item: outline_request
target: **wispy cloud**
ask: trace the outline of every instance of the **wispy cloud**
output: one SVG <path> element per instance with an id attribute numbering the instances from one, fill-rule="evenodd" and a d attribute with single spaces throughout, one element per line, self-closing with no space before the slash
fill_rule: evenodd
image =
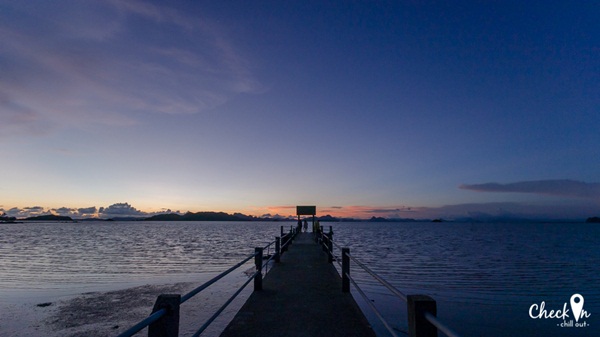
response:
<path id="1" fill-rule="evenodd" d="M 353 205 L 349 206 L 333 206 L 321 208 L 317 207 L 317 211 L 319 215 L 325 215 L 327 214 L 338 217 L 357 218 L 369 218 L 373 217 L 400 218 L 411 217 L 415 211 L 414 208 L 402 205 L 382 207 L 363 206 L 357 205 Z"/>
<path id="2" fill-rule="evenodd" d="M 0 89 L 0 118 L 2 119 L 2 123 L 0 123 L 0 139 L 15 134 L 23 133 L 40 135 L 45 133 L 45 129 L 40 122 L 40 115 L 39 113 L 12 100 L 4 93 Z"/>
<path id="3" fill-rule="evenodd" d="M 128 1 L 110 0 L 109 3 L 123 13 L 130 15 L 132 14 L 141 16 L 160 24 L 163 23 L 173 24 L 192 31 L 199 25 L 199 22 L 191 17 L 171 8 L 158 6 L 147 2 L 135 0 Z"/>
<path id="4" fill-rule="evenodd" d="M 3 57 L 0 61 L 0 115 L 6 121 L 32 133 L 37 125 L 54 126 L 85 126 L 90 124 L 113 125 L 130 125 L 148 113 L 186 114 L 204 112 L 222 104 L 238 93 L 258 92 L 262 89 L 250 70 L 249 64 L 228 35 L 225 28 L 198 13 L 191 14 L 171 7 L 167 3 L 161 5 L 138 1 L 68 2 L 57 0 L 50 6 L 42 6 L 38 9 L 21 2 L 10 3 L 9 10 L 0 11 L 0 31 Z"/>
<path id="5" fill-rule="evenodd" d="M 482 192 L 504 192 L 527 193 L 547 195 L 585 198 L 590 199 L 600 199 L 600 183 L 593 183 L 571 180 L 541 180 L 537 181 L 525 181 L 505 184 L 495 183 L 473 184 L 464 184 L 459 186 L 460 189 Z"/>

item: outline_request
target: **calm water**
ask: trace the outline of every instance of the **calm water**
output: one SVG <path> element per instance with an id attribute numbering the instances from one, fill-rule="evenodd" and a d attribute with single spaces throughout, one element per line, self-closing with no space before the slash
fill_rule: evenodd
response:
<path id="1" fill-rule="evenodd" d="M 600 336 L 600 226 L 589 224 L 510 224 L 420 223 L 332 223 L 337 243 L 351 248 L 351 253 L 405 293 L 430 295 L 437 300 L 439 317 L 463 336 Z M 167 223 L 145 222 L 103 222 L 70 224 L 0 224 L 0 298 L 9 302 L 33 294 L 76 293 L 100 289 L 115 289 L 150 283 L 163 283 L 195 280 L 200 275 L 215 273 L 223 270 L 250 254 L 255 246 L 262 246 L 278 234 L 281 223 L 217 223 L 195 222 Z M 406 306 L 354 266 L 351 271 L 359 280 L 370 297 L 401 335 L 406 331 Z M 584 320 L 591 326 L 583 328 L 561 328 L 562 319 L 533 319 L 529 317 L 530 306 L 544 301 L 547 311 L 562 309 L 574 293 L 580 293 L 585 299 L 583 309 L 592 315 Z M 283 223 L 287 229 L 291 223 Z"/>
<path id="2" fill-rule="evenodd" d="M 374 224 L 361 223 L 348 226 L 338 225 L 334 229 L 337 240 L 351 247 L 351 254 L 360 256 L 361 260 L 368 261 L 374 270 L 407 294 L 429 294 L 438 301 L 438 315 L 458 332 L 466 336 L 600 336 L 600 226 L 589 224 L 500 224 L 428 223 Z M 575 292 L 584 296 L 584 309 L 592 315 L 585 321 L 592 326 L 581 328 L 563 328 L 556 326 L 564 321 L 557 319 L 531 319 L 528 312 L 532 304 L 544 301 L 547 311 L 562 309 L 565 302 L 570 309 L 570 298 Z M 382 303 L 388 316 L 400 321 L 405 314 L 404 305 L 397 305 L 391 296 L 365 276 L 363 280 L 375 301 Z M 398 324 L 396 328 L 405 332 L 406 325 Z"/>
<path id="3" fill-rule="evenodd" d="M 72 291 L 80 288 L 87 289 L 118 284 L 143 284 L 149 282 L 193 280 L 196 274 L 220 272 L 251 254 L 256 246 L 264 246 L 280 232 L 280 224 L 271 222 L 265 223 L 216 223 L 194 222 L 165 223 L 159 222 L 99 222 L 95 223 L 66 223 L 0 224 L 0 296 L 10 297 L 15 294 L 27 293 Z"/>

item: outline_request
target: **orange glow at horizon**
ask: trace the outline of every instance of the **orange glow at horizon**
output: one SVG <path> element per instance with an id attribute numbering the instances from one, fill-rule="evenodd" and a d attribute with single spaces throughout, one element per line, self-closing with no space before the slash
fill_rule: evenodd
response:
<path id="1" fill-rule="evenodd" d="M 343 218 L 347 218 L 368 219 L 374 216 L 377 217 L 411 217 L 406 212 L 418 212 L 418 209 L 410 208 L 403 206 L 373 207 L 375 206 L 341 206 L 319 207 L 317 204 L 317 216 L 331 215 L 332 217 Z M 249 215 L 258 216 L 258 217 L 269 214 L 272 216 L 279 215 L 285 217 L 296 217 L 296 205 L 281 205 L 278 206 L 252 207 L 248 208 Z"/>

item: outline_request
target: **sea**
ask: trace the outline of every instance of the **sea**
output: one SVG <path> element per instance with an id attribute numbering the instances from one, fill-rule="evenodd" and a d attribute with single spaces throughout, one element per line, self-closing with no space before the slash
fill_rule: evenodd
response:
<path id="1" fill-rule="evenodd" d="M 332 230 L 335 244 L 350 249 L 351 255 L 404 294 L 428 295 L 436 301 L 438 318 L 460 336 L 600 336 L 600 225 L 584 223 L 531 223 L 323 222 L 324 231 Z M 254 252 L 254 247 L 263 247 L 293 226 L 293 222 L 130 222 L 35 223 L 0 224 L 0 311 L 20 303 L 52 302 L 58 298 L 151 285 L 185 282 L 200 284 L 237 263 Z M 350 273 L 366 296 L 366 301 L 354 287 L 352 293 L 379 336 L 390 336 L 366 302 L 374 305 L 398 336 L 407 336 L 407 304 L 353 262 Z M 203 311 L 211 314 L 218 309 L 246 278 L 253 265 L 249 262 L 204 296 L 213 296 Z M 0 336 L 5 319 L 7 313 L 0 312 Z M 235 313 L 235 307 L 227 313 L 230 319 Z M 248 296 L 249 290 L 241 295 Z"/>

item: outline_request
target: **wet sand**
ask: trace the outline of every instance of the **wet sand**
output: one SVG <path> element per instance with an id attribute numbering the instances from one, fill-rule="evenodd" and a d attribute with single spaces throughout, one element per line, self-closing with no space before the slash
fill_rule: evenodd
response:
<path id="1" fill-rule="evenodd" d="M 92 337 L 109 336 L 116 336 L 149 315 L 158 295 L 164 293 L 174 293 L 185 294 L 198 285 L 197 283 L 178 283 L 169 285 L 147 285 L 113 291 L 84 293 L 79 295 L 62 297 L 54 301 L 47 302 L 10 304 L 0 304 L 0 312 L 2 316 L 0 323 L 0 336 L 15 337 L 43 336 L 54 337 L 62 336 L 79 337 L 88 336 Z M 181 309 L 180 336 L 191 336 L 226 300 L 233 293 L 229 285 L 206 290 L 182 305 Z M 248 297 L 251 291 L 244 291 L 205 332 L 202 336 L 218 336 Z M 138 334 L 142 336 L 146 334 L 144 330 Z"/>

